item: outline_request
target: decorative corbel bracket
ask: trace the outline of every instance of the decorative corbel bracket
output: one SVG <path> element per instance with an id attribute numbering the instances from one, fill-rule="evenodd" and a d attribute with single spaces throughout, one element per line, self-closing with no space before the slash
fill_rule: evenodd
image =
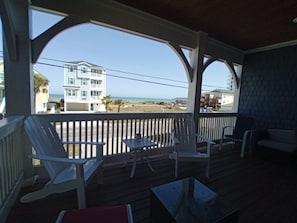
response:
<path id="1" fill-rule="evenodd" d="M 236 84 L 236 88 L 240 87 L 239 86 L 239 78 L 237 73 L 235 69 L 233 64 L 229 61 L 225 61 L 224 63 L 226 64 L 233 74 L 233 76 L 235 80 Z M 220 61 L 219 60 L 218 58 L 210 57 L 203 65 L 203 73 L 207 67 L 212 63 L 216 61 Z"/>
<path id="2" fill-rule="evenodd" d="M 189 63 L 182 50 L 180 46 L 177 44 L 173 42 L 168 42 L 168 44 L 176 53 L 181 60 L 183 65 L 185 68 L 190 81 L 191 83 L 193 80 L 193 69 Z"/>
<path id="3" fill-rule="evenodd" d="M 36 62 L 47 43 L 55 36 L 60 32 L 66 29 L 76 25 L 89 22 L 89 20 L 84 18 L 75 16 L 69 15 L 54 25 L 44 32 L 42 33 L 33 40 L 32 41 L 32 63 L 36 63 Z"/>

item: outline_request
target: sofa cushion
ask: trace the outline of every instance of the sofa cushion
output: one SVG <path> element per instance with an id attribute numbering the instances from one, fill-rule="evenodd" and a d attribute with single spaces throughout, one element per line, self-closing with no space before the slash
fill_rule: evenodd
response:
<path id="1" fill-rule="evenodd" d="M 297 149 L 297 144 L 286 143 L 280 142 L 273 140 L 268 139 L 264 139 L 257 142 L 258 145 L 261 146 L 269 148 L 286 152 L 294 153 Z"/>
<path id="2" fill-rule="evenodd" d="M 268 135 L 269 138 L 278 142 L 286 143 L 291 144 L 297 144 L 297 135 L 295 130 L 291 130 L 275 129 L 268 129 Z"/>

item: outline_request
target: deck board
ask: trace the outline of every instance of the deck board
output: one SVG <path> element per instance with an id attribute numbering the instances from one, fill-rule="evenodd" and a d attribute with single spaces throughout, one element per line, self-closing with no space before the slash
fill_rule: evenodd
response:
<path id="1" fill-rule="evenodd" d="M 244 159 L 240 159 L 240 152 L 236 149 L 226 148 L 221 151 L 214 149 L 212 156 L 210 176 L 208 181 L 204 176 L 205 170 L 203 164 L 184 163 L 180 165 L 179 178 L 193 176 L 223 197 L 228 200 L 236 207 L 240 209 L 239 222 L 243 223 L 252 222 L 297 222 L 297 168 L 285 166 L 270 161 L 266 161 L 259 158 L 250 156 Z M 98 185 L 91 183 L 87 188 L 87 203 L 88 207 L 108 205 L 114 205 L 124 203 L 131 203 L 135 222 L 144 223 L 150 223 L 150 188 L 165 183 L 176 180 L 174 176 L 174 164 L 172 160 L 162 158 L 151 160 L 151 162 L 156 172 L 151 172 L 147 165 L 139 163 L 137 166 L 134 179 L 129 178 L 132 163 L 128 163 L 124 168 L 120 164 L 106 167 L 104 171 L 104 185 Z M 12 209 L 7 221 L 8 223 L 17 222 L 23 222 L 24 218 L 28 222 L 34 223 L 47 222 L 54 222 L 59 212 L 64 209 L 72 209 L 77 207 L 76 195 L 75 190 L 61 194 L 51 195 L 44 199 L 26 204 L 23 204 L 17 201 Z M 38 184 L 33 187 L 27 187 L 22 189 L 20 196 L 32 190 L 35 190 L 43 185 Z"/>

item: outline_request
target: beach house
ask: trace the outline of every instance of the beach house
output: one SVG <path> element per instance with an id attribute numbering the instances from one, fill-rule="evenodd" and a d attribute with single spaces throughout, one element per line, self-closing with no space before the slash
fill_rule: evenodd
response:
<path id="1" fill-rule="evenodd" d="M 64 112 L 77 111 L 84 111 L 91 112 L 102 111 L 105 109 L 103 104 L 102 104 L 101 100 L 106 94 L 106 72 L 104 68 L 95 64 L 83 61 L 77 61 L 73 62 L 68 62 L 64 64 Z"/>
<path id="2" fill-rule="evenodd" d="M 43 75 L 35 70 L 34 71 L 34 85 L 35 103 L 35 111 L 36 113 L 47 112 L 48 108 L 49 96 L 49 80 Z"/>

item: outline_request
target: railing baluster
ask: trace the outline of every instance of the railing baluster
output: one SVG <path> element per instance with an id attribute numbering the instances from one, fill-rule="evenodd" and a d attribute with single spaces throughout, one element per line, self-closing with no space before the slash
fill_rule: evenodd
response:
<path id="1" fill-rule="evenodd" d="M 95 136 L 94 131 L 94 121 L 90 121 L 90 128 L 86 131 L 90 131 L 90 141 L 93 142 L 94 142 L 94 134 Z M 90 146 L 91 150 L 90 148 L 90 157 L 94 157 L 94 153 L 96 153 L 92 150 L 94 149 L 93 146 Z"/>
<path id="2" fill-rule="evenodd" d="M 23 137 L 24 137 L 22 125 L 23 125 L 23 117 L 16 117 L 12 117 L 6 118 L 0 122 L 0 127 L 1 131 L 0 138 L 0 220 L 4 222 L 8 215 L 10 209 L 14 203 L 16 198 L 15 195 L 19 193 L 22 184 L 23 174 L 23 160 L 26 159 L 23 155 L 24 154 L 23 147 Z"/>
<path id="3" fill-rule="evenodd" d="M 85 123 L 84 129 L 82 125 L 81 129 L 82 127 L 84 130 L 83 132 L 85 133 L 85 137 L 84 141 L 86 142 L 89 141 L 88 138 L 88 131 L 89 133 L 88 128 L 88 121 L 87 120 L 83 122 Z M 84 158 L 87 158 L 88 156 L 88 151 L 87 147 L 86 149 L 87 145 L 80 145 L 81 149 L 84 149 Z"/>

